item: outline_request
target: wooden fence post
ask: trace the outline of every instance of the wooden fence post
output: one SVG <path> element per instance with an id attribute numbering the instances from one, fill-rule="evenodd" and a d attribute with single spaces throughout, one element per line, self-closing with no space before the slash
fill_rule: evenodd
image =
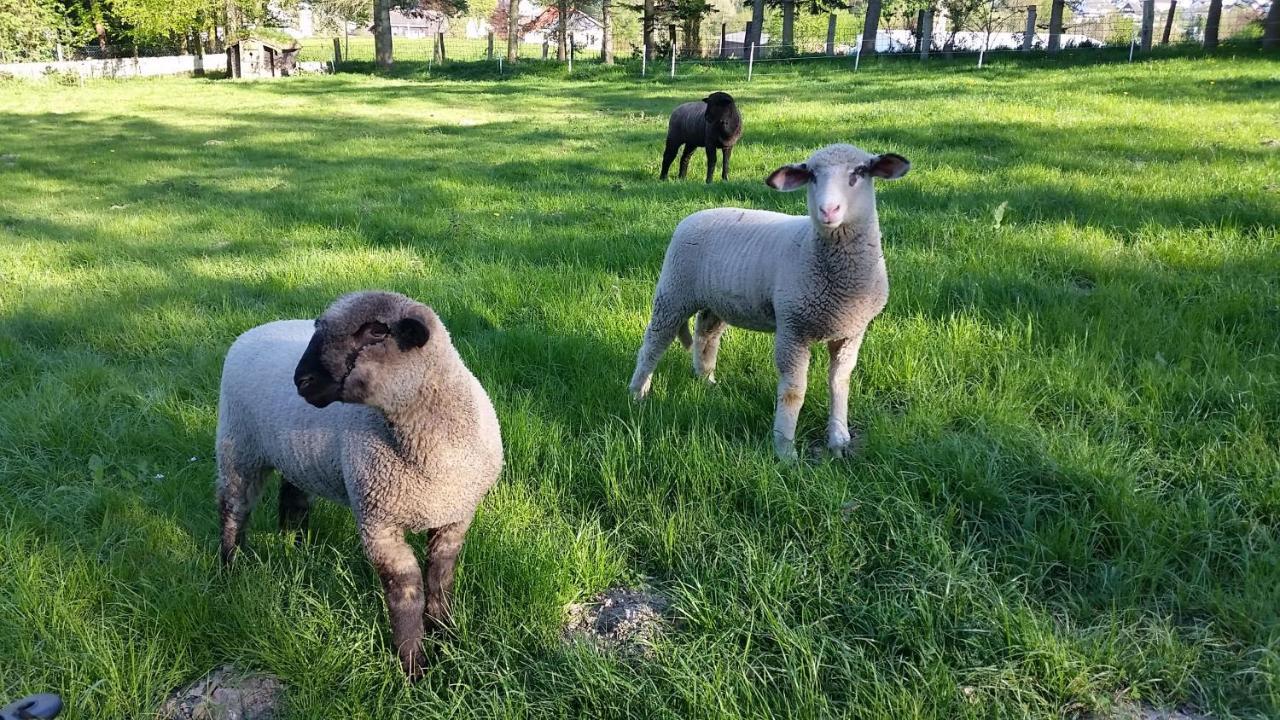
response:
<path id="1" fill-rule="evenodd" d="M 335 68 L 342 63 L 341 40 L 335 37 L 333 40 L 334 64 Z"/>
<path id="2" fill-rule="evenodd" d="M 1175 15 L 1177 0 L 1170 0 L 1167 17 L 1162 36 L 1161 45 L 1168 45 L 1169 43 L 1172 25 Z"/>
<path id="3" fill-rule="evenodd" d="M 915 27 L 916 43 L 914 50 L 916 53 L 921 51 L 922 28 L 924 24 L 925 10 L 922 9 L 917 12 Z"/>
<path id="4" fill-rule="evenodd" d="M 747 46 L 751 39 L 752 35 L 752 21 L 747 21 L 745 25 L 742 49 L 743 57 L 746 58 L 747 52 Z"/>
<path id="5" fill-rule="evenodd" d="M 492 61 L 494 56 L 494 32 L 490 31 L 487 35 L 487 58 L 485 59 Z"/>
<path id="6" fill-rule="evenodd" d="M 922 20 L 919 28 L 920 38 L 920 60 L 928 60 L 932 35 L 932 25 L 934 12 L 931 8 L 930 10 L 922 11 Z M 1150 2 L 1154 0 L 1146 0 Z"/>
<path id="7" fill-rule="evenodd" d="M 830 13 L 828 16 L 827 36 L 825 50 L 826 55 L 831 56 L 835 56 L 835 39 L 837 19 L 835 13 Z"/>
<path id="8" fill-rule="evenodd" d="M 721 32 L 721 36 L 719 57 L 723 59 L 727 57 L 726 41 L 727 33 L 727 23 L 722 23 Z"/>
<path id="9" fill-rule="evenodd" d="M 1148 53 L 1151 51 L 1153 36 L 1154 20 L 1155 11 L 1154 4 L 1154 0 L 1143 0 L 1142 9 L 1141 36 L 1141 43 L 1140 47 L 1143 53 Z"/>
<path id="10" fill-rule="evenodd" d="M 568 71 L 572 73 L 575 51 L 574 34 L 569 32 L 568 37 L 567 59 L 568 67 Z"/>
<path id="11" fill-rule="evenodd" d="M 1027 8 L 1027 17 L 1021 51 L 1028 52 L 1033 49 L 1036 26 L 1037 5 L 1029 5 Z"/>
<path id="12" fill-rule="evenodd" d="M 544 35 L 544 40 L 542 44 L 542 48 L 541 57 L 542 60 L 547 60 L 549 56 L 549 41 Z"/>

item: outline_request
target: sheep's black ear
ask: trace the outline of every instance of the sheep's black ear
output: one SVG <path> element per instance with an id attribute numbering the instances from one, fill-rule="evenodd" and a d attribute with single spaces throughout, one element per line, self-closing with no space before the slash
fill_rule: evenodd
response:
<path id="1" fill-rule="evenodd" d="M 767 185 L 776 190 L 785 192 L 794 191 L 811 181 L 813 175 L 805 163 L 791 165 L 784 165 L 773 172 L 765 181 Z"/>
<path id="2" fill-rule="evenodd" d="M 394 323 L 392 330 L 392 334 L 395 339 L 400 350 L 405 351 L 425 345 L 429 338 L 429 331 L 425 324 L 416 318 L 406 317 Z"/>
<path id="3" fill-rule="evenodd" d="M 886 153 L 876 157 L 867 164 L 867 174 L 874 177 L 891 180 L 902 178 L 909 170 L 912 164 L 904 157 L 894 153 Z"/>

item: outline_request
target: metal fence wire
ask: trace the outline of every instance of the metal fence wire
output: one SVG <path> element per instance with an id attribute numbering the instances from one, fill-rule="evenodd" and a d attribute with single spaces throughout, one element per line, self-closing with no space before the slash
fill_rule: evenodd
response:
<path id="1" fill-rule="evenodd" d="M 881 15 L 874 45 L 876 60 L 948 58 L 966 58 L 981 66 L 989 57 L 1038 51 L 1126 49 L 1131 60 L 1161 46 L 1198 46 L 1204 43 L 1208 6 L 1201 0 L 1133 0 L 1123 12 L 1092 12 L 1089 5 L 1061 5 L 1064 15 L 1059 36 L 1050 36 L 1051 1 L 1014 7 L 992 1 L 989 9 L 959 27 L 933 11 Z M 615 57 L 629 75 L 678 77 L 708 68 L 738 67 L 748 78 L 761 73 L 793 72 L 798 68 L 847 60 L 854 70 L 864 62 L 871 45 L 863 43 L 862 16 L 843 12 L 796 24 L 796 36 L 786 43 L 767 21 L 761 44 L 750 44 L 750 27 L 704 24 L 691 43 L 676 26 L 654 27 L 652 48 L 646 55 L 640 37 L 622 33 L 614 37 Z M 453 33 L 392 38 L 396 63 L 417 64 L 429 70 L 456 63 L 491 63 L 500 70 L 507 55 L 506 38 L 492 32 L 476 32 L 477 23 L 457 23 Z M 216 35 L 189 42 L 135 46 L 89 45 L 81 47 L 58 47 L 47 60 L 75 60 L 222 53 L 222 39 Z M 336 67 L 358 69 L 375 61 L 374 40 L 369 34 L 300 39 L 299 60 L 334 62 Z M 570 50 L 561 60 L 553 28 L 542 42 L 522 42 L 518 48 L 519 59 L 584 66 L 599 63 L 599 35 L 570 33 Z M 1260 43 L 1268 7 L 1259 0 L 1245 0 L 1222 9 L 1218 37 L 1225 42 Z"/>

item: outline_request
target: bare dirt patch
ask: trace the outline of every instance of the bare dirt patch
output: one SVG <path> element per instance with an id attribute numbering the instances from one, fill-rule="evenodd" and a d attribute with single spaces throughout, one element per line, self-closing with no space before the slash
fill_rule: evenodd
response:
<path id="1" fill-rule="evenodd" d="M 231 665 L 225 665 L 185 687 L 174 691 L 159 709 L 158 717 L 162 720 L 272 720 L 282 716 L 284 685 L 279 679 L 269 674 L 244 672 Z"/>
<path id="2" fill-rule="evenodd" d="M 571 604 L 568 608 L 564 636 L 568 641 L 584 641 L 600 649 L 645 655 L 649 652 L 653 641 L 669 623 L 666 613 L 672 604 L 667 598 L 647 590 L 618 587 L 604 591 L 585 602 Z"/>

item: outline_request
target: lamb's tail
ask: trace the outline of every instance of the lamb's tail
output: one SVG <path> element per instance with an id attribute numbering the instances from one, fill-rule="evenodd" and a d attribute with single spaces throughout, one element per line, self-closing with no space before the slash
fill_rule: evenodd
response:
<path id="1" fill-rule="evenodd" d="M 693 340 L 689 328 L 688 319 L 681 323 L 678 329 L 678 338 L 686 350 L 692 347 Z"/>

